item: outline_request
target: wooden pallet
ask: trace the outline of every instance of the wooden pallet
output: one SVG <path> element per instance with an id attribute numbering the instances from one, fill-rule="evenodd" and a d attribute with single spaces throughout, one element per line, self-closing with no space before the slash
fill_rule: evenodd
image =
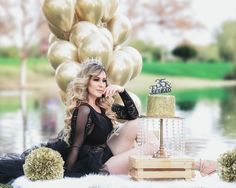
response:
<path id="1" fill-rule="evenodd" d="M 181 158 L 154 158 L 151 156 L 130 156 L 129 161 L 129 174 L 132 178 L 136 180 L 149 179 L 163 180 L 164 179 L 181 179 L 190 180 L 193 176 L 194 178 L 195 174 L 193 168 L 193 164 L 194 160 L 193 159 Z"/>

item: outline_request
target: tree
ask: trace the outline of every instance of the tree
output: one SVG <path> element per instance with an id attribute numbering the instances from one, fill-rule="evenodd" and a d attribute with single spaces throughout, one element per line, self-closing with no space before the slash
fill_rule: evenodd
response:
<path id="1" fill-rule="evenodd" d="M 217 33 L 216 38 L 219 47 L 219 51 L 221 58 L 227 61 L 232 61 L 236 62 L 236 31 L 236 21 L 227 21 L 223 23 L 221 30 Z"/>
<path id="2" fill-rule="evenodd" d="M 15 23 L 11 20 L 14 20 L 12 14 L 8 14 L 6 9 L 5 8 L 10 6 L 10 1 L 8 1 L 0 0 L 0 12 L 1 10 L 0 19 L 0 33 L 1 35 L 5 35 L 7 33 L 15 27 Z"/>
<path id="3" fill-rule="evenodd" d="M 185 44 L 181 44 L 183 45 L 177 46 L 177 47 L 173 49 L 172 53 L 173 55 L 178 57 L 182 59 L 184 61 L 186 61 L 196 56 L 197 55 L 197 51 L 192 46 Z"/>
<path id="4" fill-rule="evenodd" d="M 130 0 L 121 0 L 126 7 L 126 14 L 132 23 L 132 30 L 133 34 L 137 35 L 144 27 L 150 25 L 154 26 L 158 29 L 167 30 L 173 32 L 185 30 L 198 28 L 202 28 L 203 26 L 202 24 L 194 20 L 190 15 L 191 14 L 190 9 L 190 1 L 186 0 L 185 1 L 171 0 L 160 0 L 156 1 L 148 0 L 144 1 Z"/>
<path id="5" fill-rule="evenodd" d="M 47 25 L 45 20 L 43 18 L 40 7 L 41 7 L 42 0 L 35 1 L 25 0 L 15 1 L 17 0 L 10 0 L 8 1 L 0 0 L 0 7 L 4 12 L 0 22 L 1 26 L 0 34 L 9 40 L 12 44 L 17 46 L 20 56 L 20 80 L 19 78 L 21 88 L 26 88 L 26 69 L 27 59 L 29 55 L 29 51 L 31 47 L 34 43 L 39 43 L 46 35 L 47 37 L 49 32 L 43 32 L 47 34 L 42 35 L 40 32 L 44 25 Z"/>
<path id="6" fill-rule="evenodd" d="M 46 24 L 46 22 L 43 18 L 40 7 L 41 7 L 42 0 L 33 1 L 29 0 L 0 0 L 0 10 L 2 10 L 2 17 L 0 23 L 1 25 L 0 34 L 11 41 L 11 43 L 15 44 L 18 48 L 19 53 L 20 57 L 20 76 L 19 83 L 21 91 L 20 100 L 22 115 L 23 126 L 24 128 L 23 135 L 26 131 L 27 121 L 26 98 L 26 94 L 25 90 L 27 86 L 27 71 L 26 73 L 27 67 L 27 62 L 30 48 L 32 44 L 32 41 L 36 42 L 40 42 L 40 40 L 46 35 L 37 35 L 41 30 L 42 26 Z M 23 147 L 26 148 L 26 139 L 24 134 L 23 137 Z M 47 36 L 49 35 L 45 32 L 44 32 Z"/>
<path id="7" fill-rule="evenodd" d="M 160 47 L 159 47 L 151 42 L 150 41 L 138 40 L 132 40 L 130 43 L 130 45 L 134 47 L 141 53 L 144 60 L 149 61 L 160 60 L 161 56 L 161 51 Z"/>
<path id="8" fill-rule="evenodd" d="M 125 14 L 130 20 L 132 24 L 132 35 L 131 33 L 132 38 L 137 38 L 140 33 L 145 30 L 143 29 L 149 26 L 153 27 L 160 32 L 164 33 L 166 31 L 172 34 L 180 33 L 186 30 L 197 29 L 202 29 L 203 25 L 199 22 L 193 19 L 191 15 L 191 8 L 190 10 L 191 1 L 187 0 L 180 1 L 178 0 L 154 0 L 156 1 L 148 0 L 143 1 L 131 0 L 121 0 L 122 4 L 126 6 L 126 10 Z M 163 61 L 165 60 L 165 53 L 166 55 L 165 47 L 162 45 L 160 53 L 160 60 Z M 149 37 L 149 32 L 141 33 L 147 38 Z"/>
<path id="9" fill-rule="evenodd" d="M 200 61 L 204 61 L 211 62 L 211 63 L 220 61 L 219 50 L 219 48 L 217 44 L 207 44 L 209 45 L 205 45 L 201 46 L 202 45 L 196 46 L 197 54 L 198 54 L 196 58 L 196 59 Z"/>

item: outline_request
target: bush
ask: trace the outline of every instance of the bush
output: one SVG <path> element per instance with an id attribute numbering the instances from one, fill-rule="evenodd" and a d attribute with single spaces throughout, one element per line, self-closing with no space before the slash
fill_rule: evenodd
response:
<path id="1" fill-rule="evenodd" d="M 29 56 L 29 57 L 33 57 L 38 58 L 42 56 L 42 54 L 40 52 L 39 46 L 35 45 L 34 45 L 30 47 L 28 52 Z"/>
<path id="2" fill-rule="evenodd" d="M 236 27 L 236 22 L 235 20 L 231 20 L 229 21 L 225 21 L 216 36 L 217 43 L 219 47 L 219 50 L 221 58 L 227 61 L 236 62 L 236 52 L 235 54 L 236 48 L 236 31 L 235 33 Z"/>
<path id="3" fill-rule="evenodd" d="M 226 80 L 232 80 L 236 79 L 236 64 L 234 64 L 233 67 L 233 71 L 225 75 L 224 78 Z"/>
<path id="4" fill-rule="evenodd" d="M 1 47 L 0 50 L 0 57 L 11 57 L 18 58 L 19 56 L 19 52 L 17 47 L 13 46 L 10 46 L 6 47 Z"/>
<path id="5" fill-rule="evenodd" d="M 201 46 L 197 46 L 197 54 L 196 59 L 201 61 L 205 61 L 211 63 L 215 63 L 220 61 L 219 50 L 218 45 L 212 44 L 211 45 Z"/>
<path id="6" fill-rule="evenodd" d="M 4 184 L 0 183 L 0 188 L 14 188 L 9 184 Z"/>
<path id="7" fill-rule="evenodd" d="M 194 47 L 191 46 L 186 44 L 182 44 L 184 45 L 177 46 L 177 47 L 173 49 L 172 54 L 175 56 L 180 58 L 184 61 L 186 61 L 190 59 L 195 57 L 197 54 L 197 52 Z"/>
<path id="8" fill-rule="evenodd" d="M 150 62 L 154 60 L 160 60 L 161 58 L 161 48 L 151 42 L 147 42 L 142 40 L 135 40 L 130 43 L 130 46 L 132 46 L 138 50 L 142 55 L 144 61 L 146 61 Z"/>

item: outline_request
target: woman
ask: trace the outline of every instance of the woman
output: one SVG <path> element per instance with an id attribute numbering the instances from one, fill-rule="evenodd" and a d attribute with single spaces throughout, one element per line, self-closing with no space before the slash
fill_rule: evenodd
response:
<path id="1" fill-rule="evenodd" d="M 62 156 L 65 162 L 65 176 L 78 177 L 91 173 L 112 174 L 128 174 L 128 159 L 131 154 L 137 153 L 138 149 L 134 147 L 135 140 L 137 135 L 137 122 L 138 112 L 133 101 L 123 87 L 116 85 L 108 85 L 106 72 L 102 65 L 94 59 L 89 63 L 84 64 L 82 69 L 78 76 L 69 84 L 67 91 L 67 97 L 65 119 L 65 125 L 62 133 L 57 139 L 42 146 L 48 147 L 58 151 Z M 0 160 L 0 182 L 7 182 L 12 179 L 24 175 L 22 167 L 26 157 L 32 149 L 24 152 L 21 156 L 11 155 L 4 157 Z M 158 145 L 146 143 L 145 154 L 153 154 Z M 195 168 L 208 173 L 210 168 L 202 163 L 196 163 Z M 124 104 L 124 106 L 113 103 L 113 96 L 118 93 Z M 117 118 L 127 120 L 121 128 L 117 128 L 116 122 Z M 156 139 L 154 135 L 152 139 Z M 151 143 L 158 143 L 157 141 Z"/>
<path id="2" fill-rule="evenodd" d="M 100 173 L 105 172 L 108 174 L 110 170 L 114 173 L 123 172 L 128 167 L 127 162 L 123 163 L 126 158 L 128 159 L 128 153 L 123 153 L 132 149 L 137 133 L 137 124 L 135 119 L 138 117 L 138 112 L 133 101 L 123 87 L 116 85 L 107 85 L 107 78 L 105 70 L 101 64 L 95 60 L 85 64 L 78 77 L 73 80 L 69 86 L 67 92 L 68 98 L 67 102 L 64 135 L 64 140 L 71 148 L 66 157 L 66 175 L 71 176 L 78 176 L 89 173 Z M 112 131 L 115 127 L 117 118 L 128 120 L 119 132 L 120 132 L 120 136 L 111 136 Z M 124 106 L 113 104 L 113 100 L 112 96 L 118 93 L 123 101 Z M 119 165 L 118 169 L 113 165 L 115 160 Z M 119 160 L 116 159 L 118 156 Z"/>

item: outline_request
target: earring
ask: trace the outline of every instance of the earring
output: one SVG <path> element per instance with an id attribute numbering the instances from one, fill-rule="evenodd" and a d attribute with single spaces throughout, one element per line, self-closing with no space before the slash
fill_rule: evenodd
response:
<path id="1" fill-rule="evenodd" d="M 105 97 L 103 95 L 100 99 L 101 102 L 104 102 L 105 101 Z"/>

